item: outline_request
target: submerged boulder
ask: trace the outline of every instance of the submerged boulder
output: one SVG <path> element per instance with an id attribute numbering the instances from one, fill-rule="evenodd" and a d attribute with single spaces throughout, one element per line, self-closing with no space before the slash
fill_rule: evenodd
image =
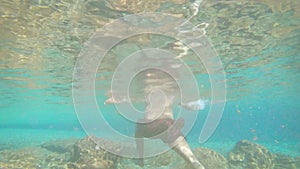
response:
<path id="1" fill-rule="evenodd" d="M 75 163 L 78 168 L 89 169 L 107 169 L 116 168 L 117 165 L 119 165 L 122 159 L 121 157 L 113 154 L 99 147 L 100 143 L 102 145 L 108 145 L 112 148 L 116 148 L 121 149 L 119 144 L 115 142 L 108 140 L 98 138 L 90 136 L 80 140 L 74 144 L 70 160 L 71 162 Z"/>
<path id="2" fill-rule="evenodd" d="M 296 169 L 300 168 L 300 157 L 292 157 L 280 154 L 275 154 L 274 157 L 274 169 Z"/>
<path id="3" fill-rule="evenodd" d="M 207 169 L 227 169 L 228 167 L 227 160 L 224 156 L 220 154 L 215 151 L 209 149 L 203 148 L 198 148 L 194 150 L 194 154 L 205 167 Z"/>
<path id="4" fill-rule="evenodd" d="M 120 143 L 109 140 L 93 137 L 87 137 L 81 140 L 80 140 L 74 144 L 72 153 L 71 154 L 70 162 L 76 165 L 77 168 L 96 169 L 124 168 L 140 168 L 137 163 L 135 159 L 126 158 L 115 155 L 105 150 L 101 149 L 98 145 L 105 145 L 105 147 L 117 149 L 121 151 L 136 151 L 136 149 L 132 149 L 132 146 L 127 146 Z M 156 156 L 144 159 L 145 167 L 150 168 L 165 168 L 188 169 L 193 169 L 193 167 L 186 162 L 185 162 L 183 158 L 174 151 L 170 149 L 170 151 L 164 153 Z M 207 169 L 224 169 L 228 168 L 227 161 L 225 157 L 215 151 L 203 148 L 198 148 L 194 150 L 195 155 Z"/>
<path id="5" fill-rule="evenodd" d="M 53 152 L 62 153 L 71 153 L 73 149 L 74 144 L 79 140 L 74 138 L 73 138 L 69 138 L 71 139 L 57 140 L 51 141 L 43 143 L 41 146 L 41 147 Z"/>
<path id="6" fill-rule="evenodd" d="M 229 153 L 228 158 L 229 164 L 229 168 L 234 169 L 272 169 L 274 165 L 273 162 L 274 157 L 270 151 L 266 148 L 260 145 L 251 142 L 246 140 L 242 140 L 237 143 L 232 151 Z"/>
<path id="7" fill-rule="evenodd" d="M 44 158 L 47 154 L 47 151 L 41 148 L 37 147 L 33 147 L 29 148 L 20 149 L 12 150 L 4 150 L 0 151 L 0 168 L 2 169 L 6 169 L 11 168 L 9 169 L 29 168 L 37 168 L 35 169 L 44 168 L 42 167 L 43 161 L 43 156 Z"/>
<path id="8" fill-rule="evenodd" d="M 190 164 L 185 161 L 181 156 L 174 151 L 172 150 L 154 157 L 149 158 L 145 160 L 145 164 L 146 164 L 150 167 L 163 167 L 167 168 L 186 169 L 194 169 L 194 167 Z M 193 151 L 198 160 L 204 165 L 206 169 L 226 169 L 228 168 L 227 159 L 222 155 L 212 150 L 204 148 L 197 148 Z"/>
<path id="9" fill-rule="evenodd" d="M 205 148 L 204 148 L 199 147 L 194 150 L 193 149 L 194 154 L 201 163 L 205 168 L 206 169 L 228 169 L 227 159 L 222 155 L 212 150 Z M 194 167 L 190 164 L 185 161 L 182 157 L 173 151 L 171 151 L 173 155 L 172 161 L 169 166 L 171 166 L 168 168 L 185 169 L 194 169 Z"/>
<path id="10" fill-rule="evenodd" d="M 38 147 L 5 150 L 0 151 L 0 168 L 56 168 L 79 169 L 137 169 L 141 168 L 136 161 L 137 159 L 126 158 L 115 155 L 99 147 L 99 145 L 104 146 L 110 150 L 115 148 L 119 151 L 136 151 L 132 145 L 128 145 L 118 142 L 101 138 L 91 137 L 86 137 L 75 142 L 64 140 L 51 142 L 43 144 L 44 148 Z M 205 167 L 207 169 L 292 169 L 296 169 L 300 168 L 300 157 L 292 157 L 285 155 L 277 154 L 273 154 L 266 148 L 260 145 L 244 140 L 242 140 L 236 144 L 232 151 L 229 154 L 227 159 L 220 154 L 212 150 L 200 147 L 193 150 L 194 154 Z M 194 169 L 191 165 L 184 161 L 184 159 L 174 151 L 170 150 L 162 154 L 152 157 L 144 159 L 145 164 L 145 168 L 154 169 L 159 168 Z"/>
<path id="11" fill-rule="evenodd" d="M 171 151 L 168 151 L 159 155 L 149 158 L 146 158 L 145 160 L 146 164 L 152 166 L 156 167 L 169 166 L 172 162 L 176 161 L 178 162 L 180 160 L 173 151 L 169 150 Z"/>

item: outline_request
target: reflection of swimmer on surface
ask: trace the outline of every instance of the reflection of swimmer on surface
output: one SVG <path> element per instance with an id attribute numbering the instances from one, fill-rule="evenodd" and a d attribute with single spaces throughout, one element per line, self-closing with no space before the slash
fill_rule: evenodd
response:
<path id="1" fill-rule="evenodd" d="M 149 103 L 146 109 L 145 117 L 137 122 L 135 134 L 138 153 L 140 158 L 139 165 L 144 167 L 143 155 L 144 157 L 144 142 L 143 138 L 160 139 L 175 151 L 181 156 L 196 169 L 204 169 L 203 165 L 200 163 L 191 150 L 181 131 L 184 125 L 184 121 L 181 117 L 177 120 L 174 120 L 172 109 L 174 97 L 160 97 L 159 93 L 154 92 L 150 94 Z M 203 100 L 199 100 L 191 102 L 185 104 L 181 104 L 181 106 L 187 109 L 192 110 L 200 110 L 204 109 L 205 103 Z M 112 103 L 113 99 L 109 99 L 106 103 Z M 116 101 L 116 103 L 120 103 L 126 100 L 121 101 Z"/>

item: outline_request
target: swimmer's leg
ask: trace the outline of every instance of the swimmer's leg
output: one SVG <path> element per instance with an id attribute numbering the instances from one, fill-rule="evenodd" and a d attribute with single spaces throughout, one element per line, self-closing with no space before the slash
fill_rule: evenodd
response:
<path id="1" fill-rule="evenodd" d="M 181 156 L 196 169 L 205 169 L 203 165 L 200 163 L 191 150 L 187 142 L 183 136 L 180 136 L 171 144 L 168 145 L 172 147 L 173 151 L 174 150 Z"/>

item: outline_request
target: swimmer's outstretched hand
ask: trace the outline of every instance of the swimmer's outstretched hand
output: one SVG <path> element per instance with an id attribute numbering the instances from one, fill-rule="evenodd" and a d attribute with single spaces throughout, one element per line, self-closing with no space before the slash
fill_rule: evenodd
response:
<path id="1" fill-rule="evenodd" d="M 107 99 L 104 103 L 105 104 L 115 104 L 125 103 L 129 102 L 125 99 L 115 99 L 111 97 Z"/>
<path id="2" fill-rule="evenodd" d="M 193 101 L 186 103 L 181 103 L 180 106 L 182 106 L 184 108 L 188 110 L 195 110 L 193 111 L 199 110 L 203 110 L 208 103 L 208 100 L 204 100 L 200 99 L 199 100 Z"/>

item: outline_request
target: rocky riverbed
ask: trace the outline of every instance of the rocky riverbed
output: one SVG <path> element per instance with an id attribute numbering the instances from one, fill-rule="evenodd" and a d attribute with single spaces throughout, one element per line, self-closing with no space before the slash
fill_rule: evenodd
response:
<path id="1" fill-rule="evenodd" d="M 46 142 L 37 147 L 30 147 L 18 149 L 4 149 L 0 150 L 0 169 L 17 169 L 24 168 L 37 169 L 41 168 L 70 169 L 135 169 L 141 168 L 137 163 L 136 159 L 125 158 L 110 153 L 100 148 L 93 140 L 99 143 L 112 145 L 112 148 L 120 148 L 120 143 L 98 138 L 87 137 L 82 139 L 68 139 Z M 300 168 L 300 157 L 292 157 L 285 155 L 272 153 L 266 148 L 262 146 L 246 140 L 243 140 L 238 142 L 232 150 L 225 156 L 213 150 L 199 147 L 193 150 L 198 159 L 200 160 L 207 169 L 251 169 L 295 169 Z M 170 168 L 187 169 L 192 167 L 185 163 L 185 161 L 173 151 L 169 151 L 157 156 L 145 159 L 145 168 L 153 169 L 156 168 Z M 130 152 L 130 149 L 125 150 Z"/>

